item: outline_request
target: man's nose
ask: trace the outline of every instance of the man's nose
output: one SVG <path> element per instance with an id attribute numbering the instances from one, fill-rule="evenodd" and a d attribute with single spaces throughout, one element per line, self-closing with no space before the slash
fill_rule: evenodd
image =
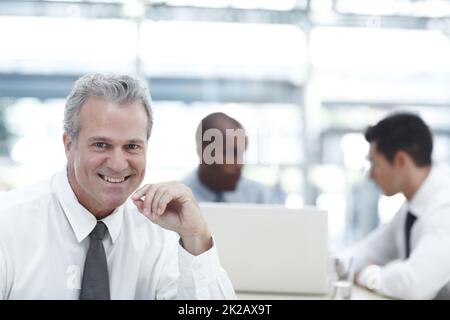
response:
<path id="1" fill-rule="evenodd" d="M 236 174 L 240 172 L 242 167 L 242 164 L 225 164 L 223 169 L 226 174 Z"/>
<path id="2" fill-rule="evenodd" d="M 121 173 L 122 172 L 128 168 L 128 160 L 126 155 L 123 150 L 122 150 L 118 148 L 118 149 L 113 150 L 108 158 L 107 163 L 108 168 L 117 173 Z"/>

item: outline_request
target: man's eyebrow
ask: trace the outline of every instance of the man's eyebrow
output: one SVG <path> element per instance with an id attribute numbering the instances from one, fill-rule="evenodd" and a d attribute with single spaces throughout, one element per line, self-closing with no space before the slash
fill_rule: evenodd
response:
<path id="1" fill-rule="evenodd" d="M 129 140 L 125 143 L 130 144 L 145 144 L 145 141 L 141 139 L 132 139 L 130 140 Z"/>
<path id="2" fill-rule="evenodd" d="M 89 143 L 96 142 L 100 141 L 110 143 L 112 142 L 112 140 L 106 137 L 99 136 L 95 136 L 88 139 Z M 131 139 L 126 141 L 125 144 L 145 144 L 145 141 L 141 139 L 135 138 L 137 139 Z"/>
<path id="3" fill-rule="evenodd" d="M 111 142 L 111 139 L 110 139 L 106 137 L 99 136 L 95 136 L 88 139 L 89 142 L 102 141 L 107 142 Z"/>

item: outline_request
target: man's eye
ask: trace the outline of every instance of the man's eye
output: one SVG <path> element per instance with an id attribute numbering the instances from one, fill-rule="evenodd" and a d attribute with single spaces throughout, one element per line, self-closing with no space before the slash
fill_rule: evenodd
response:
<path id="1" fill-rule="evenodd" d="M 106 143 L 96 142 L 98 143 L 94 143 L 94 146 L 97 148 L 103 149 L 107 147 L 107 144 Z"/>
<path id="2" fill-rule="evenodd" d="M 134 150 L 136 150 L 140 148 L 140 146 L 136 144 L 128 144 L 127 147 L 127 149 Z"/>

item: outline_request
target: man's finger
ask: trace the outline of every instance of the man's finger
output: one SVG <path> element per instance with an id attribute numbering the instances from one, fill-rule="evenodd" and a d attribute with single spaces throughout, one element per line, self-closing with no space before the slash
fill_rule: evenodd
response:
<path id="1" fill-rule="evenodd" d="M 150 221 L 156 224 L 158 224 L 159 218 L 158 214 L 157 216 L 156 213 L 151 212 L 149 215 L 146 216 L 150 219 Z"/>
<path id="2" fill-rule="evenodd" d="M 159 201 L 156 213 L 159 215 L 161 215 L 164 213 L 169 202 L 171 202 L 173 199 L 172 194 L 171 196 L 170 192 L 165 192 L 161 197 Z"/>
<path id="3" fill-rule="evenodd" d="M 131 198 L 134 200 L 137 200 L 143 197 L 147 191 L 152 185 L 151 184 L 147 184 L 143 186 L 136 191 L 135 192 L 132 196 Z"/>
<path id="4" fill-rule="evenodd" d="M 161 197 L 166 191 L 166 189 L 165 188 L 161 186 L 161 187 L 157 189 L 151 203 L 151 211 L 156 214 L 157 213 L 158 205 L 159 200 Z"/>
<path id="5" fill-rule="evenodd" d="M 143 201 L 143 210 L 145 215 L 149 215 L 152 213 L 151 206 L 152 201 L 156 191 L 157 191 L 157 185 L 151 185 L 151 186 L 144 195 L 145 197 Z"/>
<path id="6" fill-rule="evenodd" d="M 142 213 L 143 213 L 143 201 L 141 199 L 135 200 L 133 198 L 133 203 L 135 204 L 138 209 L 139 212 Z"/>

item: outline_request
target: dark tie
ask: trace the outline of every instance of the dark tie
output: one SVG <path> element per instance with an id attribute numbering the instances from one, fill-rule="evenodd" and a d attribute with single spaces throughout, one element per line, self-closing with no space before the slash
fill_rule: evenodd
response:
<path id="1" fill-rule="evenodd" d="M 80 296 L 80 300 L 109 300 L 110 298 L 109 281 L 108 270 L 105 251 L 103 245 L 102 240 L 106 234 L 107 228 L 103 222 L 99 221 L 91 233 L 89 234 L 90 240 L 89 248 L 86 257 L 82 281 Z"/>
<path id="2" fill-rule="evenodd" d="M 224 197 L 223 192 L 219 191 L 217 191 L 216 193 L 215 191 L 216 198 L 215 196 L 214 202 L 225 202 L 224 199 Z"/>
<path id="3" fill-rule="evenodd" d="M 410 239 L 411 229 L 413 225 L 417 219 L 418 218 L 409 211 L 407 213 L 405 225 L 405 234 L 406 254 L 406 258 L 408 258 L 410 254 Z"/>

